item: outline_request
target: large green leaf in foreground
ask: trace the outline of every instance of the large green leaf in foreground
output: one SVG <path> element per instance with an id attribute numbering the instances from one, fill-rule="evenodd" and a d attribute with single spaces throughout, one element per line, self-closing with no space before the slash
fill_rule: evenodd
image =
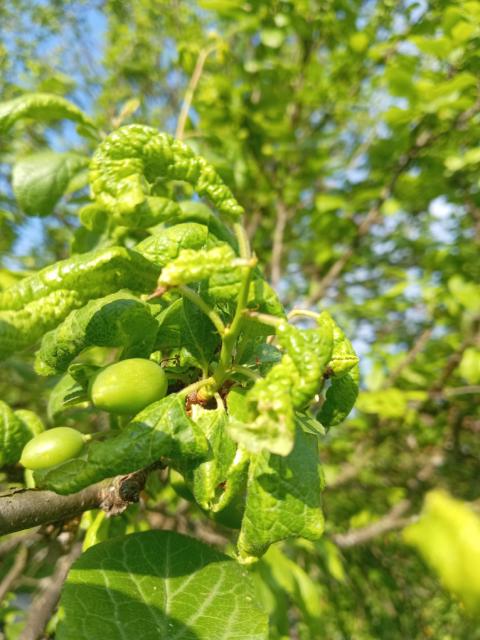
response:
<path id="1" fill-rule="evenodd" d="M 109 540 L 88 549 L 73 566 L 64 587 L 61 603 L 65 612 L 65 618 L 58 630 L 57 640 L 92 640 L 97 637 L 106 640 L 160 640 L 263 640 L 267 638 L 267 615 L 256 606 L 254 591 L 246 571 L 228 557 L 193 539 L 168 531 L 149 531 Z"/>

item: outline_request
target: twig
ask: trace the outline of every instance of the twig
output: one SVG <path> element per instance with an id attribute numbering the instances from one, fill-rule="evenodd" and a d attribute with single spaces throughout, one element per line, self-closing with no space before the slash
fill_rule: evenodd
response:
<path id="1" fill-rule="evenodd" d="M 463 341 L 457 350 L 452 353 L 447 360 L 445 365 L 438 378 L 430 388 L 429 391 L 429 395 L 433 396 L 440 391 L 442 391 L 447 381 L 461 362 L 465 350 L 476 342 L 478 336 L 474 335 L 468 335 Z"/>
<path id="2" fill-rule="evenodd" d="M 365 466 L 369 460 L 373 455 L 374 451 L 365 451 L 365 443 L 360 443 L 356 448 L 351 458 L 354 462 L 345 463 L 334 478 L 327 482 L 326 489 L 328 491 L 342 486 L 346 484 L 351 480 L 356 477 Z"/>
<path id="3" fill-rule="evenodd" d="M 28 544 L 41 540 L 43 536 L 39 529 L 34 531 L 30 531 L 24 534 L 20 535 L 13 535 L 4 540 L 0 544 L 0 558 L 4 557 L 21 544 L 29 543 Z"/>
<path id="4" fill-rule="evenodd" d="M 402 528 L 416 520 L 418 516 L 403 517 L 407 510 L 410 508 L 411 504 L 409 500 L 403 500 L 395 505 L 388 513 L 379 520 L 367 526 L 344 533 L 334 534 L 332 538 L 336 545 L 342 548 L 348 548 L 365 543 L 383 534 L 396 529 Z"/>
<path id="5" fill-rule="evenodd" d="M 194 70 L 187 87 L 178 120 L 175 135 L 176 139 L 183 140 L 185 127 L 189 112 L 193 99 L 194 93 L 201 77 L 205 63 L 209 55 L 216 49 L 216 45 L 212 45 L 212 46 L 202 49 L 199 53 Z"/>
<path id="6" fill-rule="evenodd" d="M 140 492 L 143 488 L 148 474 L 154 466 L 134 473 L 118 477 L 92 485 L 74 494 L 63 496 L 50 491 L 29 489 L 23 490 L 15 490 L 0 497 L 0 535 L 29 528 L 43 524 L 50 523 L 71 518 L 87 510 L 95 508 L 102 508 L 109 515 L 116 515 L 124 511 L 130 503 L 138 501 Z"/>
<path id="7" fill-rule="evenodd" d="M 0 604 L 2 602 L 15 583 L 22 574 L 27 564 L 28 558 L 28 550 L 25 545 L 21 545 L 15 557 L 13 565 L 0 583 Z"/>
<path id="8" fill-rule="evenodd" d="M 392 196 L 398 179 L 416 157 L 419 151 L 429 144 L 454 128 L 462 129 L 467 122 L 480 110 L 480 96 L 474 105 L 457 116 L 451 126 L 444 132 L 440 132 L 435 135 L 428 131 L 420 132 L 416 137 L 412 146 L 399 160 L 390 180 L 362 222 L 357 228 L 357 232 L 352 244 L 332 266 L 309 297 L 309 303 L 313 304 L 319 301 L 328 287 L 332 285 L 356 251 L 358 245 L 371 228 L 381 217 L 381 208 L 385 201 Z"/>
<path id="9" fill-rule="evenodd" d="M 392 385 L 398 378 L 404 369 L 414 362 L 417 356 L 424 348 L 431 336 L 433 331 L 431 327 L 422 332 L 414 343 L 412 347 L 403 360 L 392 370 L 385 383 L 385 386 Z"/>
<path id="10" fill-rule="evenodd" d="M 277 215 L 273 238 L 271 265 L 271 281 L 273 288 L 277 287 L 281 277 L 284 236 L 287 223 L 290 216 L 290 212 L 284 203 L 280 201 L 277 207 Z"/>
<path id="11" fill-rule="evenodd" d="M 39 640 L 43 635 L 45 629 L 58 602 L 61 590 L 71 566 L 76 559 L 80 556 L 82 549 L 81 543 L 76 543 L 67 554 L 59 558 L 56 565 L 56 569 L 48 581 L 46 586 L 34 600 L 29 610 L 25 626 L 18 640 Z"/>
<path id="12" fill-rule="evenodd" d="M 357 227 L 356 234 L 350 247 L 348 247 L 340 257 L 330 268 L 310 296 L 309 303 L 313 304 L 319 301 L 322 297 L 324 293 L 334 282 L 343 270 L 354 254 L 363 237 L 368 233 L 370 229 L 381 217 L 381 208 L 387 199 L 391 197 L 397 182 L 402 173 L 407 169 L 415 157 L 418 150 L 423 147 L 432 138 L 427 134 L 423 135 L 419 134 L 410 150 L 400 158 L 387 186 L 383 189 L 380 195 L 363 220 Z"/>

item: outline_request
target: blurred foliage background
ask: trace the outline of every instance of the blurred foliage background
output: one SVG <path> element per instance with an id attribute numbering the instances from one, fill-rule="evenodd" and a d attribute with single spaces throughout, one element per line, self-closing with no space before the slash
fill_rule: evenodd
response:
<path id="1" fill-rule="evenodd" d="M 327 484 L 324 501 L 328 532 L 320 543 L 295 542 L 274 547 L 256 569 L 260 597 L 271 614 L 271 638 L 344 640 L 404 639 L 475 640 L 480 634 L 471 602 L 480 603 L 480 555 L 473 525 L 461 550 L 465 560 L 444 566 L 437 558 L 452 555 L 469 511 L 479 509 L 480 273 L 480 2 L 459 0 L 183 0 L 4 0 L 0 5 L 0 94 L 3 101 L 30 91 L 46 91 L 66 96 L 89 113 L 105 132 L 129 122 L 142 122 L 177 135 L 213 162 L 247 211 L 248 231 L 261 262 L 288 308 L 328 309 L 351 338 L 362 360 L 362 392 L 352 417 L 326 435 L 321 453 Z M 21 155 L 47 147 L 89 154 L 92 150 L 69 123 L 46 127 L 24 122 L 0 139 L 0 287 L 7 287 L 21 275 L 91 246 L 92 238 L 80 230 L 76 210 L 82 196 L 67 194 L 45 218 L 24 217 L 10 188 L 12 167 Z M 1 363 L 0 397 L 16 408 L 31 408 L 45 416 L 50 383 L 34 376 L 31 353 Z M 56 557 L 39 546 L 32 566 L 0 609 L 5 639 L 17 639 L 22 620 L 22 603 Z M 158 526 L 205 531 L 201 514 L 191 514 L 166 485 Z M 417 521 L 426 492 L 441 488 L 427 527 L 401 531 Z M 15 561 L 14 551 L 0 544 L 4 556 L 0 573 L 3 577 Z M 136 507 L 123 518 L 134 529 L 147 517 Z M 88 410 L 71 412 L 62 422 L 89 420 Z M 469 503 L 467 516 L 444 492 Z M 424 558 L 411 544 L 439 549 Z M 222 528 L 204 535 L 215 541 L 226 535 Z M 449 526 L 450 535 L 432 535 Z"/>

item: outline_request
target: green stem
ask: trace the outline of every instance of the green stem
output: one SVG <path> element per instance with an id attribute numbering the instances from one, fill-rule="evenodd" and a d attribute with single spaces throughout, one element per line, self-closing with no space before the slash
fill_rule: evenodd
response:
<path id="1" fill-rule="evenodd" d="M 261 376 L 247 367 L 240 365 L 234 365 L 230 368 L 232 372 L 244 375 L 249 378 L 255 381 L 261 379 Z"/>
<path id="2" fill-rule="evenodd" d="M 213 377 L 209 377 L 196 382 L 182 389 L 178 394 L 180 396 L 186 396 L 195 391 L 205 386 L 210 384 L 214 384 L 215 381 Z"/>
<path id="3" fill-rule="evenodd" d="M 187 298 L 205 313 L 214 325 L 221 336 L 225 334 L 226 328 L 219 315 L 212 309 L 208 305 L 195 291 L 185 285 L 179 285 L 178 288 L 182 295 Z"/>
<path id="4" fill-rule="evenodd" d="M 238 242 L 239 248 L 239 253 L 241 258 L 248 260 L 251 256 L 251 252 L 249 240 L 243 225 L 239 223 L 234 223 L 234 231 Z"/>
<path id="5" fill-rule="evenodd" d="M 248 238 L 245 230 L 240 223 L 235 223 L 234 230 L 238 241 L 240 257 L 249 262 L 242 268 L 242 273 L 241 284 L 235 312 L 232 322 L 225 330 L 223 337 L 219 363 L 214 373 L 215 385 L 219 389 L 232 367 L 232 356 L 244 319 L 244 311 L 247 304 L 251 278 L 253 269 L 256 263 L 256 259 L 252 257 Z"/>
<path id="6" fill-rule="evenodd" d="M 318 320 L 320 314 L 317 313 L 309 310 L 298 309 L 294 308 L 289 312 L 287 317 L 288 319 L 289 320 L 293 318 L 300 317 L 306 317 Z"/>
<path id="7" fill-rule="evenodd" d="M 267 314 L 262 313 L 251 310 L 245 310 L 243 315 L 251 319 L 270 326 L 277 328 L 286 321 L 281 318 Z"/>

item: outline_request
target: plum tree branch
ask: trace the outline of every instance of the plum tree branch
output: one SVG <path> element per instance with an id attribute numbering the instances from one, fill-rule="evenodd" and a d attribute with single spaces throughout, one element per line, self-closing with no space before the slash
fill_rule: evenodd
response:
<path id="1" fill-rule="evenodd" d="M 15 490 L 0 495 L 0 535 L 31 528 L 40 525 L 68 519 L 91 509 L 100 508 L 110 515 L 116 515 L 124 511 L 130 503 L 138 502 L 140 493 L 144 486 L 148 475 L 153 468 L 149 467 L 143 470 L 97 483 L 86 488 L 79 492 L 65 496 L 57 494 L 51 491 L 30 489 Z"/>

